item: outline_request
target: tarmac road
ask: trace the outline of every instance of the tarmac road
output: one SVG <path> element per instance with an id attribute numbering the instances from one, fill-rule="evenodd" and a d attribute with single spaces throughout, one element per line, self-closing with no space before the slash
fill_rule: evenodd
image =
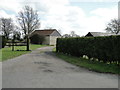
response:
<path id="1" fill-rule="evenodd" d="M 2 65 L 2 88 L 118 88 L 118 77 L 117 75 L 109 74 L 104 74 L 90 71 L 86 69 L 77 67 L 62 60 L 56 57 L 52 51 L 52 49 L 55 47 L 43 47 L 31 52 L 31 53 L 20 56 L 13 59 L 8 60 L 3 62 Z"/>

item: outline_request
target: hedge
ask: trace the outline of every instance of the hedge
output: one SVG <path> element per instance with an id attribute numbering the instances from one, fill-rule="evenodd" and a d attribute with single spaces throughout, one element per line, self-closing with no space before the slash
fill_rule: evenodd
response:
<path id="1" fill-rule="evenodd" d="M 5 37 L 6 36 L 0 36 L 0 49 L 5 47 L 7 41 Z"/>
<path id="2" fill-rule="evenodd" d="M 2 36 L 0 36 L 0 50 L 2 47 Z"/>
<path id="3" fill-rule="evenodd" d="M 58 52 L 62 52 L 62 53 L 74 56 L 81 57 L 84 55 L 86 55 L 90 58 L 96 58 L 100 61 L 107 62 L 111 62 L 109 63 L 113 62 L 118 63 L 118 62 L 120 58 L 120 36 L 104 36 L 100 37 L 86 37 L 70 38 L 58 38 L 57 40 L 56 51 Z"/>

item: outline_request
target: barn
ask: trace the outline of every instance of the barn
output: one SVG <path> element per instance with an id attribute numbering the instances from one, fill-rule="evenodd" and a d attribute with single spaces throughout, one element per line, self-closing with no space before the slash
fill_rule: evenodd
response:
<path id="1" fill-rule="evenodd" d="M 59 39 L 61 36 L 61 34 L 55 29 L 45 29 L 43 30 L 36 30 L 33 32 L 32 32 L 31 36 L 35 34 L 37 34 L 41 35 L 45 37 L 45 39 L 42 44 L 49 45 L 56 45 L 56 41 L 58 37 Z"/>
<path id="2" fill-rule="evenodd" d="M 99 32 L 87 32 L 89 33 L 84 36 L 87 37 L 91 37 L 104 36 L 109 36 L 116 35 L 120 35 L 120 33 L 116 34 L 111 33 Z"/>

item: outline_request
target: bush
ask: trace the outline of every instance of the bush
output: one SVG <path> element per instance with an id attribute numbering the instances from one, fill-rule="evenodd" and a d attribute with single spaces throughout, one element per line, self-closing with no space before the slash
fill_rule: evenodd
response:
<path id="1" fill-rule="evenodd" d="M 6 41 L 5 36 L 0 36 L 0 49 L 5 47 L 6 43 L 7 39 Z"/>
<path id="2" fill-rule="evenodd" d="M 81 56 L 86 55 L 90 58 L 98 58 L 100 62 L 101 61 L 106 62 L 111 62 L 109 63 L 113 62 L 118 63 L 118 61 L 120 58 L 120 36 L 107 36 L 103 37 L 88 37 L 72 38 L 58 38 L 57 41 L 56 50 L 57 52 L 61 52 L 65 54 L 71 55 L 79 57 L 83 57 Z"/>
<path id="3" fill-rule="evenodd" d="M 33 44 L 42 44 L 45 39 L 45 37 L 41 35 L 37 34 L 35 34 L 30 37 L 30 42 Z"/>
<path id="4" fill-rule="evenodd" d="M 0 36 L 0 50 L 2 47 L 2 36 Z"/>

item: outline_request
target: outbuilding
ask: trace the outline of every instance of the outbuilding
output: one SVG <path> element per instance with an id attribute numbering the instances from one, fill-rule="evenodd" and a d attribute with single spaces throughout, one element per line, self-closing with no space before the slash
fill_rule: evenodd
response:
<path id="1" fill-rule="evenodd" d="M 41 35 L 45 37 L 45 39 L 42 44 L 49 45 L 56 45 L 56 41 L 58 37 L 59 39 L 61 36 L 61 34 L 55 29 L 45 29 L 43 30 L 36 30 L 33 32 L 32 32 L 31 36 L 35 34 L 37 34 Z"/>
<path id="2" fill-rule="evenodd" d="M 89 33 L 84 36 L 87 37 L 91 37 L 104 36 L 111 36 L 116 35 L 120 35 L 120 33 L 118 34 L 109 33 L 103 32 L 87 32 Z"/>

